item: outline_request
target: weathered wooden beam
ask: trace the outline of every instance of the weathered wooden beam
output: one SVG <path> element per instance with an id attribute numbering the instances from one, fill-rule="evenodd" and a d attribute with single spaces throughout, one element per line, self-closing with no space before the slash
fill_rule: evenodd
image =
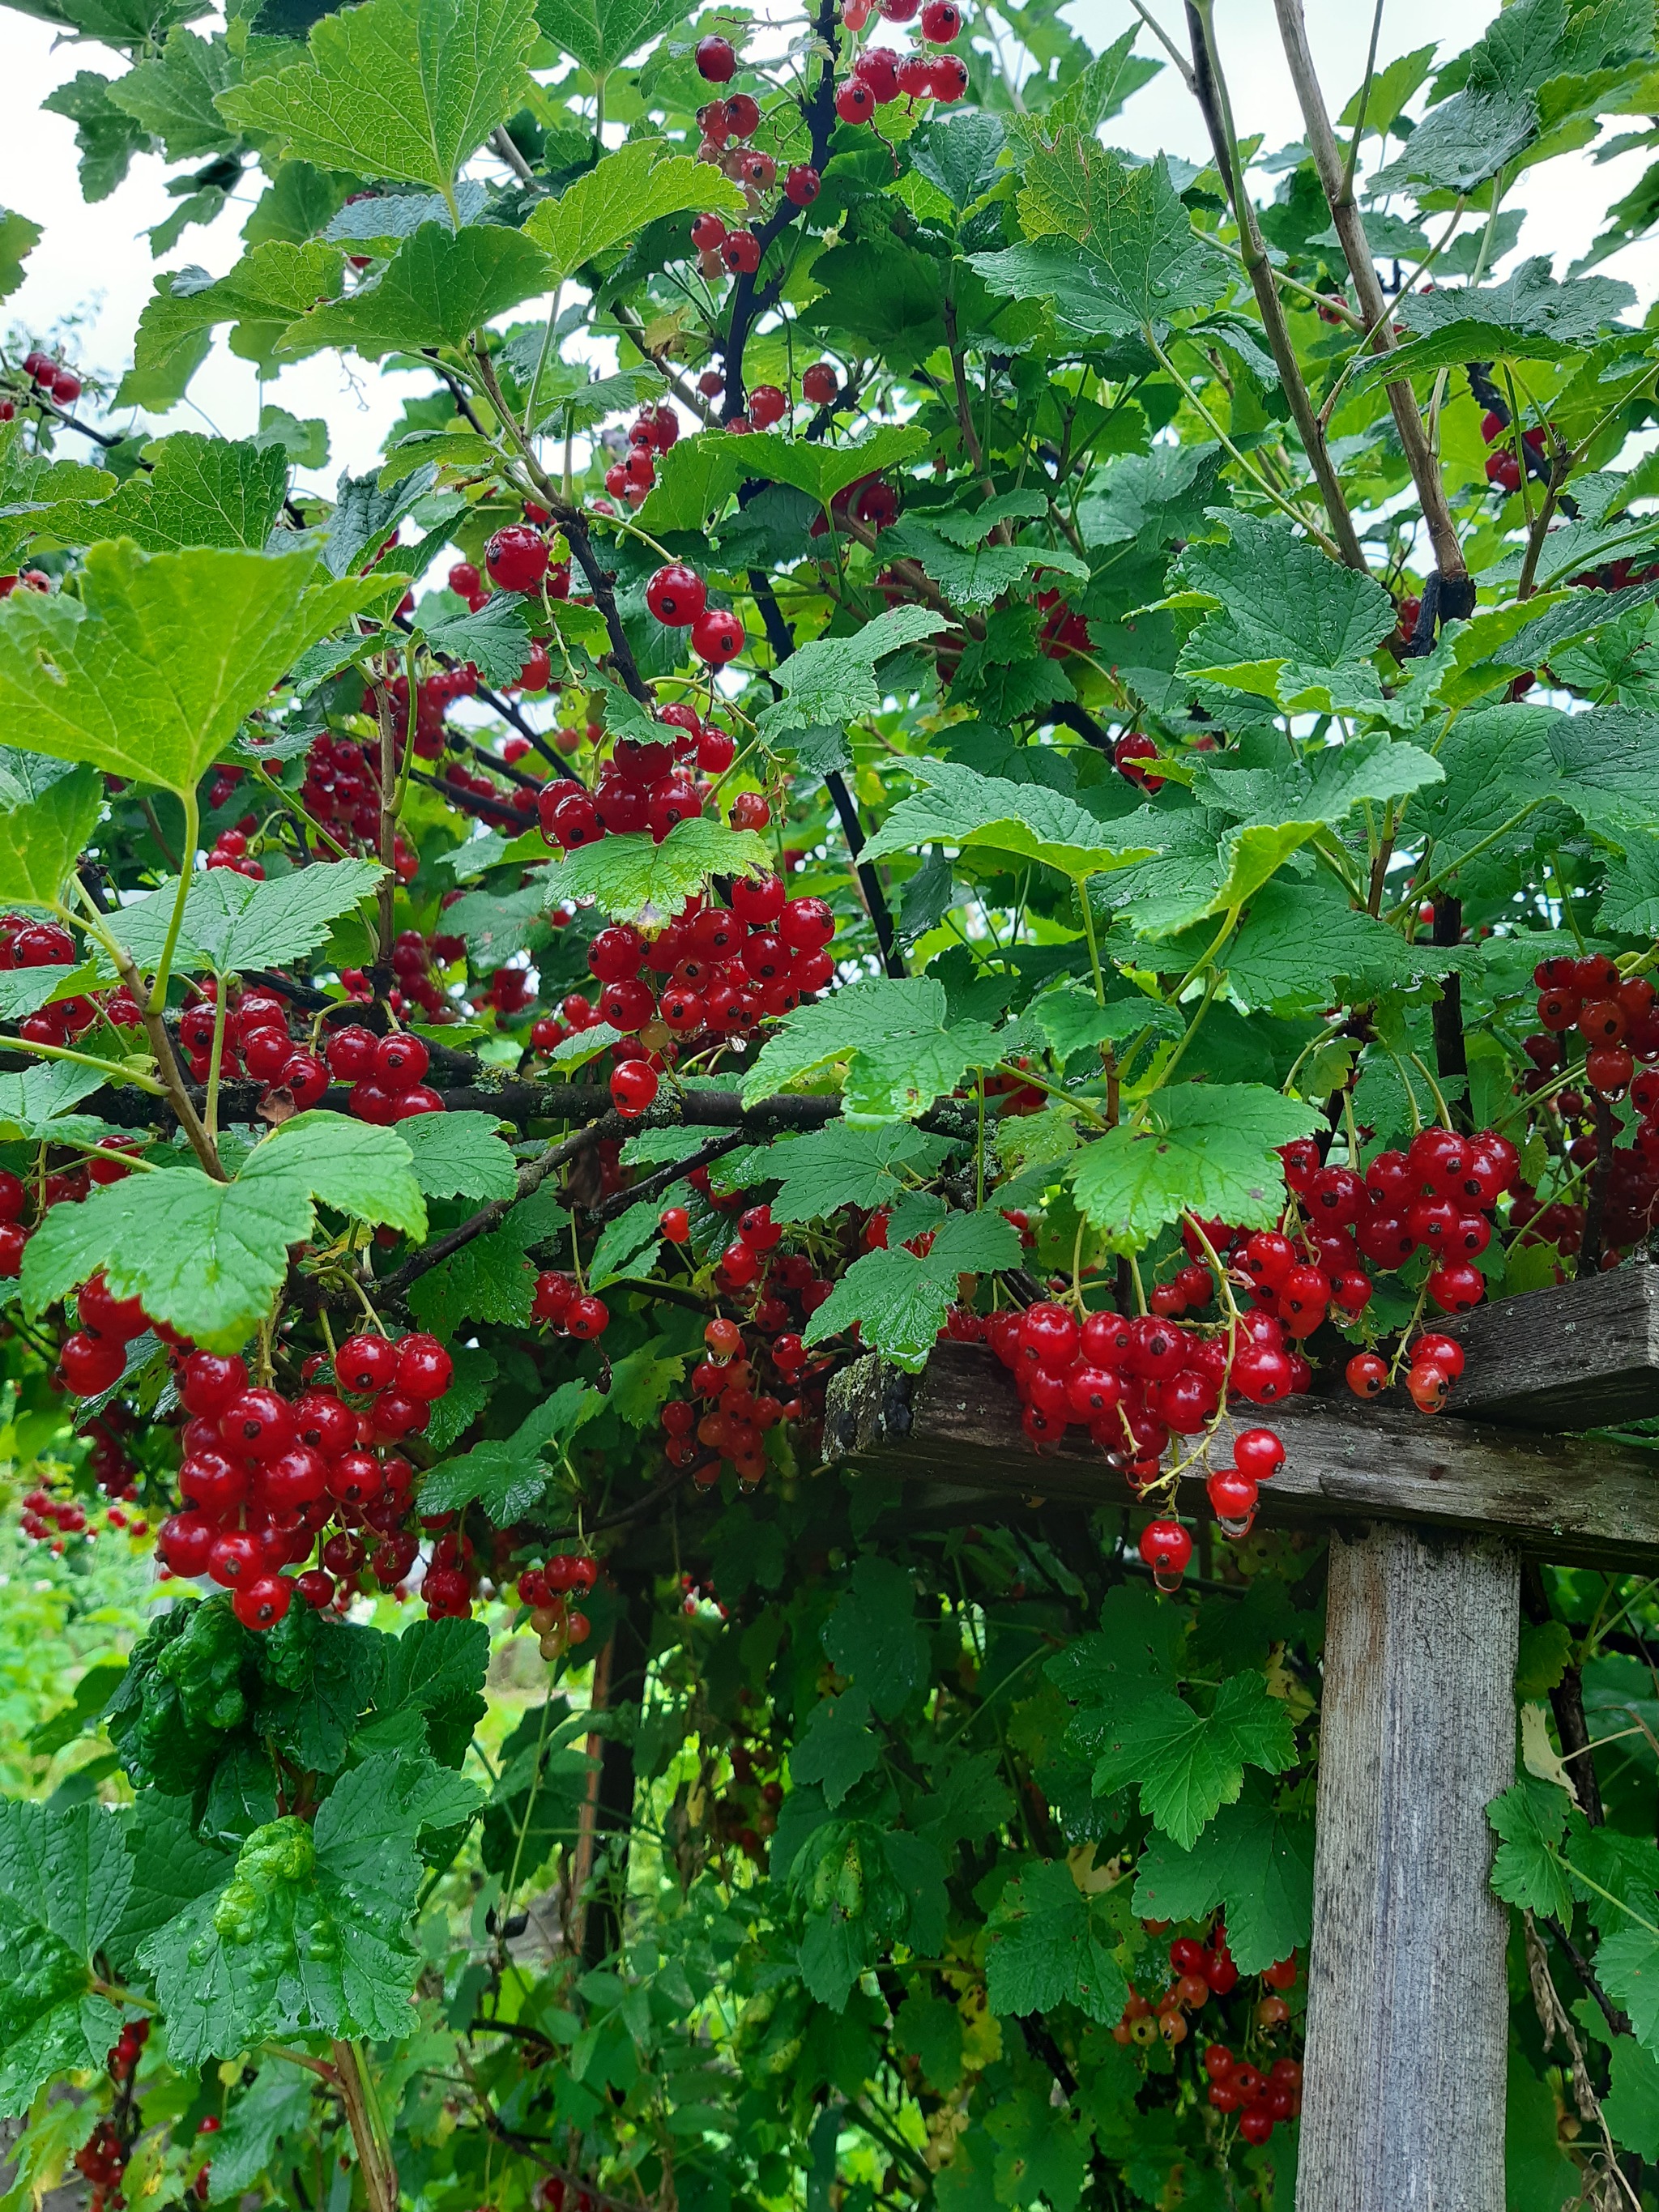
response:
<path id="1" fill-rule="evenodd" d="M 1321 1716 L 1314 1907 L 1297 2198 L 1300 2212 L 1503 2212 L 1508 1996 L 1504 1968 L 1509 1915 L 1488 1886 L 1493 1844 L 1484 1808 L 1514 1780 L 1513 1677 L 1519 1620 L 1517 1552 L 1492 1539 L 1440 1536 L 1380 1522 L 1365 1535 L 1332 1541 Z"/>
<path id="2" fill-rule="evenodd" d="M 1441 1326 L 1465 1348 L 1467 1368 L 1454 1389 L 1453 1403 L 1462 1417 L 1556 1432 L 1607 1426 L 1659 1413 L 1659 1267 L 1642 1259 L 1577 1281 L 1505 1298 Z"/>
<path id="3" fill-rule="evenodd" d="M 1261 1491 L 1261 1519 L 1268 1525 L 1356 1527 L 1378 1519 L 1499 1535 L 1541 1559 L 1626 1571 L 1659 1571 L 1659 1456 L 1583 1438 L 1534 1435 L 1456 1418 L 1346 1402 L 1297 1398 L 1259 1416 L 1285 1439 L 1287 1463 Z M 1012 1378 L 983 1347 L 940 1344 L 922 1374 L 911 1377 L 872 1357 L 854 1364 L 832 1382 L 825 1416 L 826 1456 L 927 1487 L 934 1509 L 970 1519 L 996 1504 L 1058 1497 L 1094 1506 L 1132 1504 L 1136 1494 L 1079 1429 L 1055 1450 L 1039 1455 L 1024 1434 Z M 1182 1510 L 1208 1516 L 1201 1469 L 1182 1480 Z M 1238 1407 L 1237 1425 L 1250 1425 L 1249 1408 Z"/>

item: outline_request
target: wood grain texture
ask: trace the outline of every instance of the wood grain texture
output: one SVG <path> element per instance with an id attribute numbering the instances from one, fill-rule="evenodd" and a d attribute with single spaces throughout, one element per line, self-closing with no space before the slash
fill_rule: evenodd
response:
<path id="1" fill-rule="evenodd" d="M 1607 1426 L 1659 1413 L 1659 1267 L 1643 1260 L 1577 1281 L 1504 1299 L 1440 1326 L 1464 1346 L 1467 1368 L 1454 1387 L 1453 1403 L 1462 1417 L 1559 1431 Z"/>
<path id="2" fill-rule="evenodd" d="M 1504 2212 L 1504 2133 L 1508 2011 L 1505 1960 L 1508 1914 L 1488 1887 L 1493 1844 L 1484 1808 L 1514 1780 L 1513 1675 L 1518 1630 L 1518 1553 L 1492 1539 L 1438 1536 L 1381 1523 L 1363 1537 L 1333 1541 L 1322 1701 L 1314 1911 L 1296 2212 Z"/>
<path id="3" fill-rule="evenodd" d="M 1267 1524 L 1350 1527 L 1380 1519 L 1498 1534 L 1541 1559 L 1620 1570 L 1659 1571 L 1659 1455 L 1580 1438 L 1536 1435 L 1441 1416 L 1299 1398 L 1261 1416 L 1285 1442 L 1287 1464 L 1261 1492 L 1261 1516 Z M 934 1510 L 966 1518 L 1033 1498 L 1062 1498 L 1094 1507 L 1131 1504 L 1134 1493 L 1079 1429 L 1056 1451 L 1038 1455 L 1024 1434 L 1012 1379 L 983 1347 L 939 1345 L 921 1376 L 909 1376 L 871 1357 L 833 1379 L 825 1414 L 825 1456 L 927 1488 Z M 1210 1515 L 1200 1472 L 1182 1480 L 1181 1510 L 1201 1519 Z"/>

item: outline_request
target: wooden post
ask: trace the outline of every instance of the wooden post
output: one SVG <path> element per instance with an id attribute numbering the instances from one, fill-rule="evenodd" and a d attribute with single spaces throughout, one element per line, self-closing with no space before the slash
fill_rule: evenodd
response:
<path id="1" fill-rule="evenodd" d="M 1424 1533 L 1406 1524 L 1377 1522 L 1366 1533 L 1332 1538 L 1318 1785 L 1315 1895 L 1296 2212 L 1504 2212 L 1508 2004 L 1504 1966 L 1508 1913 L 1488 1887 L 1492 1847 L 1484 1808 L 1514 1780 L 1513 1679 L 1518 1627 L 1519 1553 L 1498 1540 Z"/>

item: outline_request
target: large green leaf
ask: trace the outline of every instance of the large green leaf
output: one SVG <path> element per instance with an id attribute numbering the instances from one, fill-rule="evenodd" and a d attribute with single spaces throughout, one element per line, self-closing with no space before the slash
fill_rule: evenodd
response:
<path id="1" fill-rule="evenodd" d="M 476 1787 L 437 1768 L 424 1756 L 380 1753 L 340 1778 L 311 1823 L 291 1814 L 254 1830 L 243 1844 L 227 1880 L 146 1940 L 141 1953 L 167 2019 L 169 2052 L 175 2064 L 193 2069 L 269 2039 L 301 2033 L 394 2039 L 415 2026 L 410 1996 L 422 1960 L 409 1932 L 424 1869 L 415 1843 L 423 1825 L 450 1826 L 477 1802 Z"/>
<path id="2" fill-rule="evenodd" d="M 1108 1731 L 1094 1770 L 1096 1794 L 1107 1796 L 1130 1783 L 1139 1783 L 1141 1810 L 1181 1849 L 1188 1850 L 1218 1808 L 1238 1799 L 1247 1765 L 1280 1773 L 1297 1763 L 1291 1716 L 1286 1705 L 1270 1697 L 1261 1676 L 1248 1669 L 1221 1682 L 1211 1711 L 1203 1715 L 1178 1696 L 1158 1692 L 1135 1704 Z"/>
<path id="3" fill-rule="evenodd" d="M 224 277 L 215 280 L 199 267 L 167 273 L 157 278 L 155 294 L 142 312 L 135 345 L 134 365 L 117 397 L 122 401 L 165 410 L 181 392 L 207 350 L 210 330 L 227 322 L 242 326 L 233 338 L 233 350 L 267 351 L 282 328 L 339 290 L 343 262 L 340 249 L 319 243 L 269 240 L 255 246 Z"/>
<path id="4" fill-rule="evenodd" d="M 101 2071 L 120 2026 L 122 2012 L 106 1997 L 94 1993 L 94 1958 L 120 1923 L 132 1880 L 124 1839 L 125 1818 L 93 1802 L 61 1811 L 15 1799 L 0 1799 L 0 2098 L 13 2112 L 22 2112 L 44 2081 L 74 2070 Z"/>
<path id="5" fill-rule="evenodd" d="M 1134 1248 L 1187 1211 L 1256 1228 L 1276 1224 L 1285 1201 L 1283 1174 L 1274 1148 L 1324 1126 L 1320 1109 L 1255 1085 L 1178 1085 L 1154 1095 L 1145 1122 L 1111 1128 L 1080 1152 L 1072 1180 L 1077 1203 L 1089 1223 Z"/>
<path id="6" fill-rule="evenodd" d="M 1029 240 L 1069 238 L 1097 264 L 1098 289 L 1122 334 L 1148 329 L 1161 334 L 1178 312 L 1212 305 L 1227 282 L 1224 268 L 1215 251 L 1199 237 L 1174 186 L 1163 156 L 1135 167 L 1075 128 L 1061 126 L 1050 145 L 1036 140 L 1027 155 L 1018 204 L 1021 227 Z"/>
<path id="7" fill-rule="evenodd" d="M 422 1479 L 421 1497 L 423 1512 L 455 1510 L 477 1499 L 496 1525 L 510 1525 L 538 1502 L 548 1484 L 550 1470 L 543 1455 L 550 1447 L 565 1447 L 585 1424 L 605 1409 L 604 1397 L 578 1378 L 569 1378 L 547 1396 L 508 1437 L 481 1443 L 465 1454 L 440 1462 Z"/>
<path id="8" fill-rule="evenodd" d="M 1327 712 L 1381 704 L 1380 684 L 1368 657 L 1395 626 L 1396 614 L 1389 592 L 1369 575 L 1332 560 L 1281 520 L 1236 514 L 1228 517 L 1228 542 L 1192 544 L 1182 556 L 1173 575 L 1197 601 L 1214 607 L 1182 648 L 1180 672 L 1257 694 L 1287 708 Z"/>
<path id="9" fill-rule="evenodd" d="M 144 556 L 129 543 L 94 545 L 86 561 L 81 597 L 16 592 L 0 605 L 0 710 L 38 750 L 185 794 L 231 744 L 245 716 L 263 703 L 299 654 L 339 623 L 375 588 L 356 582 L 318 584 L 316 555 L 307 548 L 276 556 L 218 550 Z"/>
<path id="10" fill-rule="evenodd" d="M 208 968 L 219 975 L 285 964 L 321 946 L 333 921 L 374 892 L 384 872 L 378 864 L 356 858 L 308 866 L 266 881 L 249 879 L 225 868 L 199 872 L 191 879 L 177 956 L 183 966 Z M 142 900 L 116 911 L 107 926 L 142 969 L 155 967 L 171 924 L 178 890 L 175 878 Z"/>
<path id="11" fill-rule="evenodd" d="M 873 618 L 850 636 L 815 640 L 802 646 L 779 667 L 778 677 L 786 695 L 761 710 L 756 726 L 770 744 L 787 744 L 791 733 L 842 724 L 879 707 L 883 690 L 876 672 L 878 663 L 887 655 L 949 627 L 946 617 L 917 605 L 894 608 Z"/>
<path id="12" fill-rule="evenodd" d="M 537 17 L 544 36 L 597 78 L 606 75 L 618 63 L 686 17 L 685 0 L 538 0 Z"/>
<path id="13" fill-rule="evenodd" d="M 307 59 L 272 75 L 255 78 L 219 95 L 219 110 L 236 128 L 267 137 L 289 155 L 351 173 L 418 184 L 443 193 L 451 190 L 461 164 L 534 92 L 526 66 L 537 32 L 531 0 L 366 0 L 366 3 L 323 16 L 312 28 Z"/>
<path id="14" fill-rule="evenodd" d="M 1369 362 L 1364 374 L 1371 381 L 1459 365 L 1471 359 L 1555 357 L 1581 349 L 1613 325 L 1637 296 L 1630 286 L 1614 279 L 1586 276 L 1555 283 L 1547 256 L 1529 258 L 1499 284 L 1418 290 L 1401 301 L 1400 318 L 1413 335 L 1407 343 Z"/>
<path id="15" fill-rule="evenodd" d="M 285 356 L 329 349 L 354 349 L 372 359 L 389 351 L 416 352 L 441 343 L 459 349 L 471 333 L 519 303 L 538 295 L 550 286 L 546 256 L 522 233 L 498 225 L 476 225 L 452 234 L 446 224 L 434 222 L 419 228 L 398 251 L 379 281 L 315 309 L 284 330 L 279 347 Z"/>
<path id="16" fill-rule="evenodd" d="M 216 96 L 234 83 L 240 72 L 222 34 L 207 40 L 180 26 L 171 30 L 159 57 L 141 62 L 110 82 L 109 96 L 114 106 L 135 119 L 145 132 L 161 142 L 169 163 L 228 149 L 234 143 L 234 135 L 215 105 Z"/>
<path id="17" fill-rule="evenodd" d="M 863 850 L 869 860 L 913 851 L 929 842 L 943 842 L 967 851 L 978 847 L 1041 862 L 1077 879 L 1144 860 L 1158 848 L 1146 836 L 1150 817 L 1141 812 L 1118 823 L 1102 820 L 1061 792 L 980 775 L 959 762 L 920 757 L 906 763 L 907 770 L 926 787 L 896 804 Z"/>
<path id="18" fill-rule="evenodd" d="M 640 514 L 643 526 L 661 532 L 703 529 L 742 484 L 751 480 L 792 485 L 827 507 L 839 493 L 867 476 L 894 469 L 926 449 L 929 440 L 915 424 L 884 424 L 852 443 L 838 446 L 787 438 L 776 432 L 762 432 L 738 438 L 718 428 L 679 440 L 659 464 L 657 483 Z"/>
<path id="19" fill-rule="evenodd" d="M 145 551 L 165 551 L 199 546 L 263 550 L 282 512 L 288 483 L 287 456 L 279 447 L 251 441 L 231 441 L 180 431 L 146 448 L 147 469 L 127 477 L 112 499 L 88 510 L 84 526 L 87 538 L 130 538 Z"/>
<path id="20" fill-rule="evenodd" d="M 934 977 L 899 980 L 878 979 L 851 985 L 823 1000 L 799 1008 L 782 1019 L 744 1080 L 744 1098 L 750 1104 L 775 1091 L 845 1062 L 847 1112 L 874 1120 L 912 1119 L 956 1084 L 969 1067 L 995 1066 L 1002 1050 L 994 1032 L 981 1021 L 948 1024 L 945 987 Z"/>
<path id="21" fill-rule="evenodd" d="M 646 138 L 629 142 L 573 182 L 558 198 L 541 201 L 526 224 L 525 234 L 546 251 L 550 262 L 550 283 L 563 282 L 592 259 L 625 242 L 651 222 L 694 208 L 743 216 L 747 207 L 739 186 L 708 166 L 673 151 L 666 140 Z"/>
<path id="22" fill-rule="evenodd" d="M 77 768 L 53 778 L 36 796 L 0 814 L 0 903 L 50 908 L 58 901 L 68 877 L 100 816 L 105 798 L 102 779 L 92 769 Z"/>
<path id="23" fill-rule="evenodd" d="M 1266 1791 L 1251 1783 L 1236 1804 L 1224 1806 L 1187 1850 L 1164 1839 L 1156 1839 L 1138 1864 L 1134 1909 L 1147 1920 L 1203 1920 L 1219 1905 L 1224 1911 L 1229 1947 L 1243 1974 L 1255 1974 L 1306 1946 L 1311 1932 L 1313 1878 L 1312 1823 L 1275 1809 Z"/>
<path id="24" fill-rule="evenodd" d="M 1113 1954 L 1114 1934 L 1102 1908 L 1079 1889 L 1066 1863 L 1042 1861 L 1004 1888 L 988 1920 L 986 1939 L 987 1998 L 993 2014 L 1046 2013 L 1063 2003 L 1075 2004 L 1087 2017 L 1104 2024 L 1120 2019 L 1129 1990 L 1122 1969 Z"/>
<path id="25" fill-rule="evenodd" d="M 958 1299 L 960 1275 L 1012 1267 L 1019 1263 L 1018 1234 L 1000 1212 L 951 1213 L 934 1234 L 931 1249 L 920 1258 L 902 1247 L 872 1250 L 853 1262 L 811 1316 L 803 1340 L 811 1345 L 857 1328 L 862 1343 L 909 1372 L 921 1372 L 939 1336 L 950 1308 Z"/>
<path id="26" fill-rule="evenodd" d="M 544 893 L 548 904 L 590 896 L 606 916 L 656 927 L 672 919 L 715 876 L 758 875 L 769 870 L 773 858 L 757 832 L 737 830 L 703 817 L 692 817 L 677 824 L 659 844 L 646 831 L 611 836 L 570 853 L 544 878 Z"/>
<path id="27" fill-rule="evenodd" d="M 82 1205 L 54 1207 L 26 1249 L 23 1292 L 27 1310 L 38 1313 L 102 1267 L 119 1296 L 140 1296 L 147 1311 L 211 1349 L 235 1350 L 265 1316 L 288 1269 L 288 1249 L 311 1235 L 316 1200 L 362 1220 L 389 1223 L 418 1237 L 425 1232 L 425 1207 L 410 1168 L 409 1149 L 396 1134 L 328 1113 L 297 1115 L 254 1149 L 234 1181 L 221 1183 L 192 1165 L 173 1166 L 97 1188 Z"/>

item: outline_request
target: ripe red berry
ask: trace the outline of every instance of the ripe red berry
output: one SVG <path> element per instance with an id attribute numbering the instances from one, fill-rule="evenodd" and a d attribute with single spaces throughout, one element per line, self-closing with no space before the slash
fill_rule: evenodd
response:
<path id="1" fill-rule="evenodd" d="M 429 1064 L 429 1052 L 423 1040 L 410 1032 L 398 1032 L 379 1040 L 375 1057 L 375 1073 L 381 1085 L 393 1093 L 406 1091 L 422 1081 Z"/>
<path id="2" fill-rule="evenodd" d="M 616 1068 L 610 1079 L 610 1092 L 618 1112 L 628 1118 L 637 1118 L 647 1111 L 657 1096 L 660 1082 L 654 1068 L 646 1060 L 629 1060 Z"/>
<path id="3" fill-rule="evenodd" d="M 953 103 L 965 94 L 969 81 L 967 64 L 958 55 L 946 54 L 939 58 L 932 67 L 932 88 L 935 98 L 946 104 Z"/>
<path id="4" fill-rule="evenodd" d="M 765 429 L 783 418 L 788 411 L 788 400 L 784 392 L 775 385 L 763 384 L 752 387 L 749 395 L 749 410 L 751 420 L 757 429 Z"/>
<path id="5" fill-rule="evenodd" d="M 486 567 L 492 582 L 503 590 L 517 592 L 532 591 L 546 575 L 550 562 L 550 545 L 540 532 L 526 525 L 509 525 L 495 533 L 485 548 Z"/>
<path id="6" fill-rule="evenodd" d="M 691 640 L 693 649 L 705 663 L 716 668 L 730 664 L 743 649 L 745 641 L 743 625 L 730 609 L 708 608 L 692 623 Z"/>
<path id="7" fill-rule="evenodd" d="M 727 236 L 726 225 L 719 215 L 711 211 L 700 214 L 691 226 L 691 241 L 699 252 L 714 252 L 719 250 Z M 715 377 L 715 393 L 720 389 L 720 380 Z"/>
<path id="8" fill-rule="evenodd" d="M 450 1352 L 434 1337 L 422 1332 L 404 1336 L 397 1346 L 398 1361 L 394 1381 L 394 1388 L 406 1397 L 422 1402 L 434 1401 L 447 1393 L 453 1377 L 453 1362 Z"/>
<path id="9" fill-rule="evenodd" d="M 179 1395 L 187 1413 L 216 1419 L 247 1386 L 248 1377 L 245 1363 L 236 1355 L 222 1356 L 198 1350 L 187 1354 L 180 1371 Z"/>
<path id="10" fill-rule="evenodd" d="M 399 1358 L 398 1346 L 384 1336 L 365 1333 L 351 1337 L 340 1346 L 334 1362 L 336 1376 L 343 1388 L 356 1395 L 371 1395 L 391 1387 L 397 1375 Z"/>
<path id="11" fill-rule="evenodd" d="M 1449 1392 L 1449 1379 L 1443 1370 L 1432 1364 L 1414 1362 L 1407 1375 L 1407 1389 L 1419 1410 L 1430 1414 L 1444 1409 Z"/>
<path id="12" fill-rule="evenodd" d="M 1160 1519 L 1152 1522 L 1142 1533 L 1139 1545 L 1139 1554 L 1161 1588 L 1172 1588 L 1178 1583 L 1191 1558 L 1193 1547 L 1190 1534 L 1176 1520 Z"/>
<path id="13" fill-rule="evenodd" d="M 735 275 L 754 272 L 759 268 L 762 253 L 760 241 L 753 230 L 744 228 L 729 233 L 719 248 L 720 258 L 730 272 Z"/>
<path id="14" fill-rule="evenodd" d="M 125 1368 L 125 1344 L 114 1339 L 94 1335 L 85 1330 L 76 1330 L 65 1340 L 59 1352 L 59 1370 L 68 1388 L 77 1396 L 92 1396 L 110 1388 L 119 1380 Z"/>
<path id="15" fill-rule="evenodd" d="M 1365 1399 L 1375 1397 L 1386 1387 L 1388 1380 L 1388 1365 L 1376 1353 L 1362 1352 L 1353 1355 L 1346 1364 L 1345 1374 L 1349 1389 L 1358 1396 Z"/>
<path id="16" fill-rule="evenodd" d="M 232 1598 L 232 1610 L 244 1626 L 258 1632 L 268 1631 L 284 1617 L 291 1603 L 295 1585 L 292 1579 L 277 1574 L 264 1574 L 238 1585 Z"/>
<path id="17" fill-rule="evenodd" d="M 708 599 L 702 579 L 687 564 L 674 562 L 659 568 L 647 581 L 645 596 L 648 609 L 656 619 L 670 627 L 688 627 L 703 612 Z"/>
<path id="18" fill-rule="evenodd" d="M 873 118 L 877 104 L 875 94 L 867 82 L 857 76 L 843 79 L 836 89 L 834 103 L 838 114 L 844 122 L 854 125 L 867 123 Z"/>
<path id="19" fill-rule="evenodd" d="M 948 45 L 960 33 L 963 22 L 962 13 L 955 0 L 927 0 L 921 12 L 921 29 L 923 37 L 932 44 Z"/>
<path id="20" fill-rule="evenodd" d="M 1206 1486 L 1209 1499 L 1224 1533 L 1231 1536 L 1246 1533 L 1255 1515 L 1258 1496 L 1257 1485 L 1254 1479 L 1236 1467 L 1219 1469 L 1211 1474 Z"/>
<path id="21" fill-rule="evenodd" d="M 718 35 L 708 35 L 700 40 L 695 50 L 696 65 L 701 76 L 708 82 L 722 84 L 730 82 L 736 71 L 737 59 L 735 52 L 730 41 Z"/>
<path id="22" fill-rule="evenodd" d="M 478 569 L 471 562 L 463 561 L 452 565 L 447 573 L 447 581 L 449 590 L 462 599 L 470 599 L 479 592 L 482 581 Z"/>
<path id="23" fill-rule="evenodd" d="M 784 194 L 793 205 L 804 209 L 812 204 L 820 194 L 821 177 L 817 168 L 809 164 L 797 164 L 788 168 L 784 179 Z"/>
<path id="24" fill-rule="evenodd" d="M 353 1083 L 368 1075 L 374 1066 L 379 1040 L 372 1031 L 356 1024 L 327 1032 L 324 1050 L 331 1073 L 342 1082 Z"/>
<path id="25" fill-rule="evenodd" d="M 565 1325 L 569 1335 L 583 1340 L 592 1340 L 603 1334 L 610 1320 L 609 1310 L 599 1297 L 585 1294 L 574 1298 L 566 1311 Z"/>
<path id="26" fill-rule="evenodd" d="M 660 1216 L 659 1225 L 663 1237 L 672 1243 L 680 1244 L 689 1242 L 690 1232 L 690 1213 L 684 1206 L 675 1206 L 665 1209 Z"/>

